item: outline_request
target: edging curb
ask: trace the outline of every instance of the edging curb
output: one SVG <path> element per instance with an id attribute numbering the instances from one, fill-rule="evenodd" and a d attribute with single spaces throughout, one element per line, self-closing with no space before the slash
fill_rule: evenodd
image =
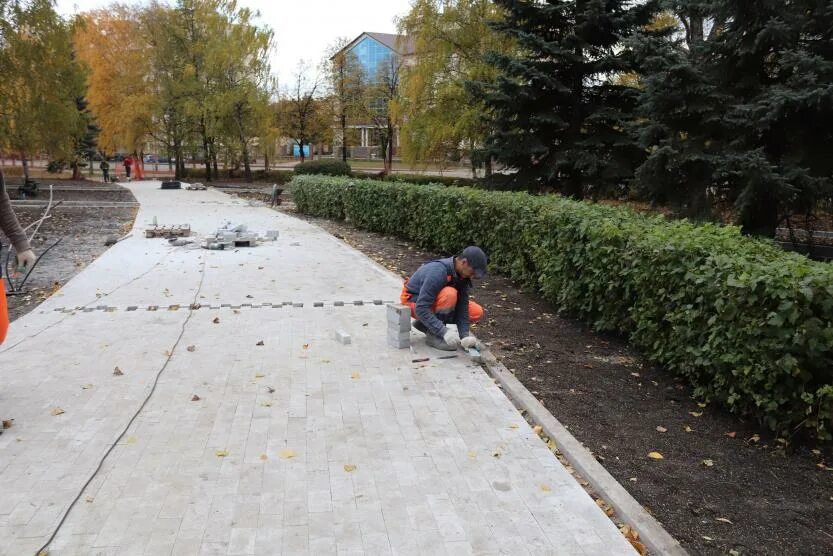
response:
<path id="1" fill-rule="evenodd" d="M 653 555 L 689 556 L 682 545 L 667 532 L 658 521 L 645 510 L 627 491 L 592 455 L 526 388 L 488 349 L 481 353 L 482 362 L 489 375 L 500 383 L 506 395 L 525 410 L 534 422 L 540 425 L 547 436 L 554 440 L 559 451 L 603 499 L 611 505 L 621 519 L 639 533 L 640 541 L 644 543 Z"/>

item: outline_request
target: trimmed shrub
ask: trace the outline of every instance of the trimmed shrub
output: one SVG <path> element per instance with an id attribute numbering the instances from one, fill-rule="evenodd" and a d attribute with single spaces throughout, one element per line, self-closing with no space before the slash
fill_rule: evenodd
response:
<path id="1" fill-rule="evenodd" d="M 322 159 L 320 160 L 313 160 L 307 161 L 297 164 L 294 168 L 294 172 L 299 175 L 312 174 L 335 176 L 351 176 L 351 167 L 345 162 L 341 160 L 329 159 Z"/>
<path id="2" fill-rule="evenodd" d="M 252 170 L 253 180 L 257 182 L 266 182 L 279 184 L 286 184 L 291 180 L 294 174 L 289 170 L 272 170 L 268 171 L 262 170 Z M 205 183 L 205 168 L 204 167 L 186 168 L 182 179 L 202 182 Z M 221 168 L 218 179 L 224 180 L 243 179 L 243 170 L 234 171 L 230 169 L 222 170 Z"/>
<path id="3" fill-rule="evenodd" d="M 833 426 L 833 267 L 782 250 L 771 242 L 742 236 L 738 228 L 641 215 L 625 208 L 573 201 L 560 197 L 339 178 L 304 176 L 293 178 L 294 199 L 300 212 L 329 218 L 346 219 L 359 228 L 405 238 L 427 248 L 452 253 L 469 244 L 478 244 L 490 255 L 490 267 L 542 292 L 543 297 L 592 324 L 595 329 L 624 334 L 652 360 L 690 381 L 697 399 L 721 404 L 734 413 L 755 418 L 777 433 L 793 435 L 801 430 L 820 439 L 830 439 Z"/>
<path id="4" fill-rule="evenodd" d="M 370 179 L 400 183 L 407 183 L 419 185 L 425 185 L 429 184 L 449 186 L 477 186 L 480 180 L 449 176 L 442 176 L 415 174 L 402 174 L 396 173 L 394 174 L 384 175 L 368 174 L 366 177 Z"/>

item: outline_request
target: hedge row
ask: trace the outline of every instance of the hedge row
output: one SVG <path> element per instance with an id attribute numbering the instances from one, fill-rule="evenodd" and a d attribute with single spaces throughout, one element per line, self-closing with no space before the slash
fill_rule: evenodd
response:
<path id="1" fill-rule="evenodd" d="M 691 382 L 698 399 L 723 405 L 736 414 L 754 417 L 777 433 L 791 435 L 802 431 L 820 439 L 830 439 L 833 428 L 833 267 L 779 249 L 771 243 L 742 236 L 736 227 L 703 225 L 643 215 L 621 208 L 568 200 L 557 196 L 536 197 L 523 193 L 500 192 L 301 175 L 293 179 L 294 196 L 299 212 L 335 219 L 346 219 L 359 228 L 406 238 L 428 248 L 453 254 L 466 244 L 480 244 L 489 255 L 491 267 L 528 286 L 534 286 L 548 300 L 591 323 L 596 329 L 624 334 L 652 360 Z"/>
<path id="2" fill-rule="evenodd" d="M 252 170 L 253 181 L 263 181 L 271 183 L 282 184 L 288 183 L 294 175 L 293 171 L 289 170 Z M 205 183 L 205 167 L 186 168 L 182 179 L 198 181 Z M 237 170 L 227 169 L 219 169 L 219 179 L 223 180 L 234 179 L 242 179 L 244 174 L 242 169 Z"/>
<path id="3" fill-rule="evenodd" d="M 352 174 L 350 165 L 342 160 L 332 159 L 321 159 L 319 160 L 311 160 L 300 163 L 294 166 L 294 172 L 298 175 L 312 174 L 336 176 L 349 176 Z"/>

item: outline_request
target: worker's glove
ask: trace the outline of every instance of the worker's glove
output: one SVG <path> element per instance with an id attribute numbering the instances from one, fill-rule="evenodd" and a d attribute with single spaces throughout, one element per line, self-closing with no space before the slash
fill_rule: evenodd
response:
<path id="1" fill-rule="evenodd" d="M 469 335 L 461 340 L 461 344 L 463 348 L 467 350 L 479 346 L 479 340 L 473 335 Z"/>
<path id="2" fill-rule="evenodd" d="M 446 344 L 450 346 L 455 348 L 459 346 L 461 341 L 457 330 L 453 329 L 448 329 L 445 334 L 443 338 Z"/>
<path id="3" fill-rule="evenodd" d="M 34 252 L 30 249 L 24 251 L 17 254 L 18 269 L 22 270 L 30 270 L 36 261 L 36 257 Z"/>

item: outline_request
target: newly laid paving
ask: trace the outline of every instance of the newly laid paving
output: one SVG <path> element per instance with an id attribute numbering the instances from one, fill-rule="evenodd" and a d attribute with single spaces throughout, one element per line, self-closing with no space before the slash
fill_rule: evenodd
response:
<path id="1" fill-rule="evenodd" d="M 16 421 L 0 438 L 0 554 L 33 555 L 51 535 L 72 501 L 81 493 L 49 548 L 50 554 L 600 554 L 633 554 L 628 542 L 549 451 L 486 373 L 463 356 L 443 360 L 414 331 L 411 351 L 387 348 L 385 303 L 397 299 L 401 283 L 397 278 L 317 227 L 214 191 L 161 191 L 155 181 L 129 184 L 141 205 L 133 235 L 112 248 L 34 312 L 14 323 L 6 343 L 0 346 L 0 416 Z M 193 247 L 171 247 L 163 239 L 145 239 L 142 230 L 155 219 L 161 225 L 189 223 L 200 237 L 230 219 L 257 231 L 280 230 L 278 241 L 232 251 L 208 251 Z M 134 420 L 86 488 L 101 459 L 135 414 Z M 334 340 L 337 329 L 352 335 L 347 346 Z M 142 405 L 161 370 L 159 381 L 146 405 Z"/>

